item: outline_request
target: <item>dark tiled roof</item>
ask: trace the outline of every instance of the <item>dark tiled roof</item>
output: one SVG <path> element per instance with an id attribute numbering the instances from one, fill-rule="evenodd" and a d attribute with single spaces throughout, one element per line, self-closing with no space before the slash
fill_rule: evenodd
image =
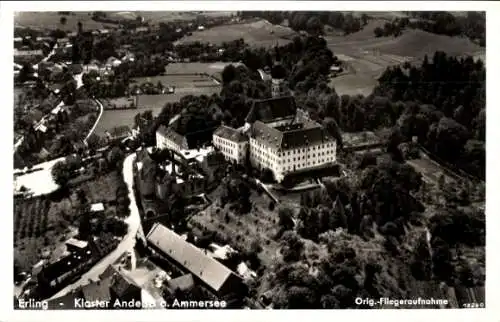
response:
<path id="1" fill-rule="evenodd" d="M 82 291 L 84 299 L 88 301 L 92 301 L 96 300 L 107 301 L 111 300 L 110 292 L 111 278 L 106 279 L 97 281 L 98 282 L 93 282 L 82 287 Z"/>
<path id="2" fill-rule="evenodd" d="M 231 141 L 236 142 L 243 142 L 248 140 L 247 137 L 242 134 L 242 133 L 235 129 L 224 125 L 221 125 L 214 133 L 214 135 L 216 135 Z"/>
<path id="3" fill-rule="evenodd" d="M 307 122 L 274 128 L 260 121 L 256 121 L 252 126 L 251 133 L 252 137 L 260 141 L 266 142 L 268 145 L 278 149 L 293 149 L 316 144 L 330 140 L 331 138 L 325 130 L 318 124 L 314 122 Z"/>
<path id="4" fill-rule="evenodd" d="M 83 263 L 90 258 L 90 254 L 86 254 L 87 249 L 82 251 L 78 251 L 64 257 L 58 261 L 48 266 L 44 267 L 40 273 L 49 281 L 51 281 L 72 270 L 78 267 Z"/>
<path id="5" fill-rule="evenodd" d="M 215 291 L 217 292 L 221 290 L 223 286 L 232 276 L 238 278 L 236 274 L 216 260 L 208 256 L 201 250 L 183 239 L 173 231 L 158 223 L 156 223 L 151 229 L 147 236 L 147 241 L 172 259 Z"/>
<path id="6" fill-rule="evenodd" d="M 111 290 L 115 293 L 118 298 L 121 298 L 131 293 L 137 292 L 141 288 L 128 279 L 122 274 L 119 273 L 114 275 L 111 279 Z"/>
<path id="7" fill-rule="evenodd" d="M 157 133 L 158 133 L 174 142 L 178 145 L 185 148 L 186 149 L 188 149 L 187 145 L 187 141 L 185 137 L 172 129 L 163 125 L 162 125 L 158 128 Z"/>
<path id="8" fill-rule="evenodd" d="M 296 111 L 296 106 L 294 98 L 290 96 L 286 97 L 272 98 L 271 99 L 259 100 L 254 101 L 253 105 L 248 115 L 247 114 L 246 122 L 252 123 L 256 121 L 268 122 L 277 119 L 294 116 Z"/>

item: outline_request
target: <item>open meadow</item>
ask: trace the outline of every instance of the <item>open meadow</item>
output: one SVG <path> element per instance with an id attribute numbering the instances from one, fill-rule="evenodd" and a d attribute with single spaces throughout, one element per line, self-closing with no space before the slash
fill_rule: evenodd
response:
<path id="1" fill-rule="evenodd" d="M 206 87 L 204 88 L 184 88 L 176 89 L 174 94 L 144 95 L 140 95 L 138 99 L 138 109 L 116 110 L 105 110 L 102 115 L 94 132 L 98 135 L 103 135 L 108 130 L 118 126 L 125 125 L 133 128 L 135 114 L 149 110 L 153 111 L 153 116 L 157 116 L 161 111 L 165 104 L 171 102 L 178 102 L 183 97 L 189 95 L 210 95 L 214 93 L 218 93 L 221 89 L 218 87 Z M 124 100 L 124 98 L 118 98 L 118 100 Z"/>
<path id="2" fill-rule="evenodd" d="M 234 24 L 214 27 L 203 31 L 195 31 L 189 36 L 185 36 L 176 42 L 176 44 L 192 43 L 197 41 L 202 42 L 209 42 L 217 45 L 242 38 L 249 45 L 257 47 L 269 47 L 277 45 L 283 45 L 289 42 L 293 36 L 298 34 L 290 28 L 279 25 L 274 25 L 266 20 L 258 20 L 254 22 Z"/>
<path id="3" fill-rule="evenodd" d="M 171 64 L 166 67 L 166 74 L 161 76 L 134 78 L 133 84 L 139 85 L 146 82 L 150 82 L 155 84 L 159 81 L 165 86 L 175 86 L 175 94 L 141 95 L 138 96 L 137 109 L 117 110 L 105 110 L 95 130 L 97 135 L 103 135 L 106 130 L 122 125 L 133 126 L 135 114 L 147 110 L 151 110 L 154 116 L 158 115 L 166 103 L 178 102 L 182 97 L 190 95 L 205 95 L 209 96 L 220 92 L 220 86 L 216 80 L 203 74 L 211 75 L 221 71 L 225 65 L 223 64 L 185 63 Z M 127 98 L 115 98 L 107 101 L 120 105 L 119 103 L 128 102 Z"/>
<path id="4" fill-rule="evenodd" d="M 99 22 L 92 20 L 92 12 L 73 12 L 69 15 L 61 15 L 57 12 L 52 11 L 52 12 L 17 12 L 14 19 L 16 27 L 27 27 L 35 29 L 57 29 L 57 28 L 65 30 L 77 31 L 78 26 L 78 22 L 81 22 L 84 28 L 90 30 L 107 28 L 116 27 L 117 25 Z M 61 17 L 66 17 L 66 22 L 64 25 L 60 22 Z"/>
<path id="5" fill-rule="evenodd" d="M 369 95 L 377 83 L 377 79 L 388 66 L 400 65 L 406 62 L 419 63 L 427 53 L 431 60 L 435 51 L 444 51 L 451 55 L 461 55 L 468 54 L 481 57 L 484 53 L 484 49 L 475 44 L 466 38 L 454 37 L 433 34 L 420 30 L 406 30 L 398 37 L 384 37 L 376 38 L 373 31 L 377 27 L 382 27 L 387 20 L 379 19 L 370 21 L 363 29 L 358 32 L 344 36 L 328 32 L 325 37 L 329 47 L 336 56 L 347 66 L 348 74 L 331 79 L 330 83 L 340 95 L 345 94 L 358 94 Z"/>
<path id="6" fill-rule="evenodd" d="M 61 15 L 55 11 L 49 12 L 18 12 L 15 16 L 15 27 L 28 27 L 36 29 L 54 29 L 59 28 L 65 30 L 76 31 L 78 22 L 82 23 L 84 28 L 90 30 L 117 27 L 117 24 L 104 23 L 92 20 L 92 12 L 88 11 L 73 12 L 69 15 Z M 183 21 L 193 21 L 200 17 L 219 17 L 230 16 L 235 13 L 230 11 L 216 12 L 196 12 L 192 11 L 188 12 L 168 11 L 111 11 L 106 13 L 108 18 L 115 20 L 134 20 L 138 17 L 143 17 L 145 21 L 151 24 L 157 24 L 162 22 Z M 63 16 L 67 18 L 66 24 L 62 25 L 59 20 Z"/>

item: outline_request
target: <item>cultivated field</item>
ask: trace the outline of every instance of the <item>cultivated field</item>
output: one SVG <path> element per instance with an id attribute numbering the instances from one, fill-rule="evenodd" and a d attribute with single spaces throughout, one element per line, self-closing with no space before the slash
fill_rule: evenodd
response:
<path id="1" fill-rule="evenodd" d="M 201 31 L 193 32 L 191 36 L 186 36 L 176 42 L 176 44 L 189 43 L 198 41 L 203 42 L 209 42 L 217 45 L 242 38 L 247 43 L 252 46 L 261 47 L 269 47 L 277 44 L 282 45 L 288 43 L 292 37 L 297 34 L 292 29 L 279 25 L 274 25 L 265 20 L 260 20 L 250 23 L 235 24 L 219 26 Z"/>
<path id="2" fill-rule="evenodd" d="M 451 55 L 459 55 L 468 54 L 478 56 L 484 53 L 484 49 L 465 38 L 438 35 L 419 30 L 408 30 L 398 37 L 385 37 L 375 38 L 373 30 L 377 27 L 382 27 L 387 20 L 377 19 L 369 22 L 361 31 L 345 36 L 340 36 L 334 33 L 328 33 L 325 37 L 329 47 L 337 57 L 345 63 L 350 74 L 345 75 L 334 78 L 330 81 L 330 85 L 334 87 L 339 94 L 360 94 L 369 95 L 377 83 L 377 79 L 388 66 L 398 65 L 407 62 L 420 62 L 426 54 L 431 58 L 435 51 L 444 51 Z"/>
<path id="3" fill-rule="evenodd" d="M 58 28 L 64 30 L 77 31 L 77 25 L 79 21 L 83 24 L 83 28 L 90 30 L 114 27 L 116 27 L 116 25 L 98 22 L 91 19 L 91 12 L 72 12 L 71 15 L 60 15 L 56 12 L 19 12 L 15 14 L 14 21 L 16 27 L 29 27 L 35 29 L 56 29 Z M 61 17 L 66 17 L 66 24 L 62 25 L 60 22 Z"/>
<path id="4" fill-rule="evenodd" d="M 226 66 L 231 64 L 236 66 L 241 63 L 233 62 L 215 62 L 209 63 L 194 62 L 190 63 L 176 63 L 167 65 L 165 69 L 165 75 L 192 74 L 196 74 L 201 73 L 206 74 L 213 77 L 214 81 L 220 80 L 222 71 Z"/>
<path id="5" fill-rule="evenodd" d="M 191 11 L 187 12 L 171 11 L 167 12 L 163 11 L 140 11 L 138 12 L 121 12 L 116 14 L 128 17 L 141 16 L 147 21 L 154 23 L 177 21 L 185 20 L 183 21 L 195 20 L 199 17 L 213 17 L 211 18 L 230 16 L 236 13 L 232 11 L 225 11 L 203 12 L 197 12 Z"/>
<path id="6" fill-rule="evenodd" d="M 140 95 L 138 98 L 138 108 L 125 110 L 105 110 L 95 130 L 97 135 L 102 135 L 105 131 L 117 126 L 124 125 L 133 126 L 134 116 L 138 113 L 147 110 L 151 110 L 154 116 L 158 115 L 166 103 L 171 102 L 177 102 L 183 97 L 189 95 L 205 95 L 209 96 L 220 91 L 220 85 L 213 79 L 207 76 L 200 75 L 204 73 L 210 75 L 217 72 L 220 72 L 225 65 L 221 64 L 185 63 L 179 64 L 171 64 L 166 67 L 166 75 L 151 77 L 147 77 L 135 78 L 135 84 L 140 84 L 146 82 L 150 82 L 155 84 L 160 80 L 164 86 L 175 86 L 175 93 L 171 94 L 147 95 Z M 128 99 L 125 98 L 117 98 L 109 102 L 122 103 Z"/>
<path id="7" fill-rule="evenodd" d="M 45 252 L 49 253 L 70 237 L 78 221 L 77 210 L 80 204 L 75 194 L 65 196 L 54 194 L 28 199 L 14 199 L 14 245 L 16 257 L 23 269 L 29 270 L 31 266 L 42 258 Z M 115 206 L 109 202 L 116 199 L 116 190 L 120 173 L 113 172 L 104 176 L 82 183 L 78 188 L 84 190 L 89 204 L 101 202 L 105 203 L 106 212 L 114 212 Z"/>
<path id="8" fill-rule="evenodd" d="M 71 15 L 66 15 L 67 21 L 64 26 L 60 22 L 61 15 L 56 12 L 17 12 L 14 19 L 16 27 L 26 27 L 44 29 L 54 29 L 58 28 L 66 30 L 76 31 L 78 22 L 82 22 L 84 28 L 89 30 L 116 27 L 118 25 L 98 22 L 91 19 L 92 12 L 71 12 Z M 230 16 L 235 13 L 229 11 L 217 12 L 202 12 L 198 13 L 194 12 L 161 11 L 122 11 L 120 12 L 107 12 L 107 16 L 111 19 L 121 20 L 122 19 L 134 20 L 139 16 L 143 17 L 148 22 L 154 24 L 162 22 L 167 22 L 179 20 L 189 21 L 190 20 L 195 20 L 199 17 L 215 17 Z"/>
<path id="9" fill-rule="evenodd" d="M 219 84 L 213 79 L 207 76 L 199 74 L 199 75 L 193 74 L 189 75 L 185 72 L 178 75 L 166 75 L 151 77 L 145 77 L 133 78 L 131 84 L 132 86 L 136 84 L 139 85 L 147 82 L 151 83 L 155 85 L 160 82 L 165 86 L 174 86 L 181 89 L 184 88 L 197 88 L 199 89 L 207 87 L 219 87 Z M 195 73 L 205 73 L 199 71 Z"/>

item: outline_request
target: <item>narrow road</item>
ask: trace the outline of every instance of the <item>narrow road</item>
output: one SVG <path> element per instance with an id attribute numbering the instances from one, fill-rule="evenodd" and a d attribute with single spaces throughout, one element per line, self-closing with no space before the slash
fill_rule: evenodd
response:
<path id="1" fill-rule="evenodd" d="M 139 212 L 137 207 L 133 189 L 133 164 L 136 157 L 135 152 L 124 159 L 123 170 L 123 176 L 129 190 L 130 206 L 129 205 L 130 215 L 125 221 L 129 226 L 127 235 L 122 240 L 116 249 L 102 259 L 86 273 L 82 275 L 78 281 L 66 287 L 50 298 L 52 299 L 60 297 L 84 285 L 89 283 L 89 280 L 98 280 L 100 275 L 103 273 L 108 266 L 114 263 L 125 253 L 129 251 L 133 253 L 136 240 L 136 235 L 141 226 Z"/>
<path id="2" fill-rule="evenodd" d="M 87 145 L 87 139 L 91 136 L 100 120 L 101 117 L 103 113 L 103 106 L 101 102 L 99 100 L 95 99 L 94 100 L 99 107 L 100 108 L 100 112 L 99 115 L 96 120 L 93 126 L 84 140 L 85 145 Z"/>

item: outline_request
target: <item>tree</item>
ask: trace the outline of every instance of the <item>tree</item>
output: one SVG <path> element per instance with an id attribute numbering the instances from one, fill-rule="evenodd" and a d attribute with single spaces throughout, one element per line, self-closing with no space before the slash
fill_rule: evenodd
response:
<path id="1" fill-rule="evenodd" d="M 377 38 L 382 37 L 384 35 L 384 31 L 381 27 L 377 27 L 374 29 L 374 33 Z"/>
<path id="2" fill-rule="evenodd" d="M 62 187 L 65 187 L 71 178 L 71 172 L 69 168 L 67 163 L 64 161 L 59 161 L 52 167 L 51 172 L 52 177 L 55 183 Z"/>
<path id="3" fill-rule="evenodd" d="M 336 139 L 339 149 L 342 149 L 343 145 L 343 141 L 341 132 L 339 127 L 337 123 L 333 118 L 328 117 L 324 119 L 323 124 L 323 125 L 331 136 L 332 136 Z"/>
<path id="4" fill-rule="evenodd" d="M 264 168 L 261 173 L 261 181 L 264 183 L 271 183 L 275 182 L 274 174 L 271 169 L 267 168 Z"/>
<path id="5" fill-rule="evenodd" d="M 293 229 L 294 225 L 293 216 L 293 210 L 287 207 L 282 207 L 278 210 L 279 222 L 279 226 L 285 231 Z"/>
<path id="6" fill-rule="evenodd" d="M 124 158 L 124 154 L 122 150 L 117 146 L 116 146 L 112 148 L 108 154 L 107 159 L 112 168 L 117 168 L 119 164 L 123 159 Z"/>

